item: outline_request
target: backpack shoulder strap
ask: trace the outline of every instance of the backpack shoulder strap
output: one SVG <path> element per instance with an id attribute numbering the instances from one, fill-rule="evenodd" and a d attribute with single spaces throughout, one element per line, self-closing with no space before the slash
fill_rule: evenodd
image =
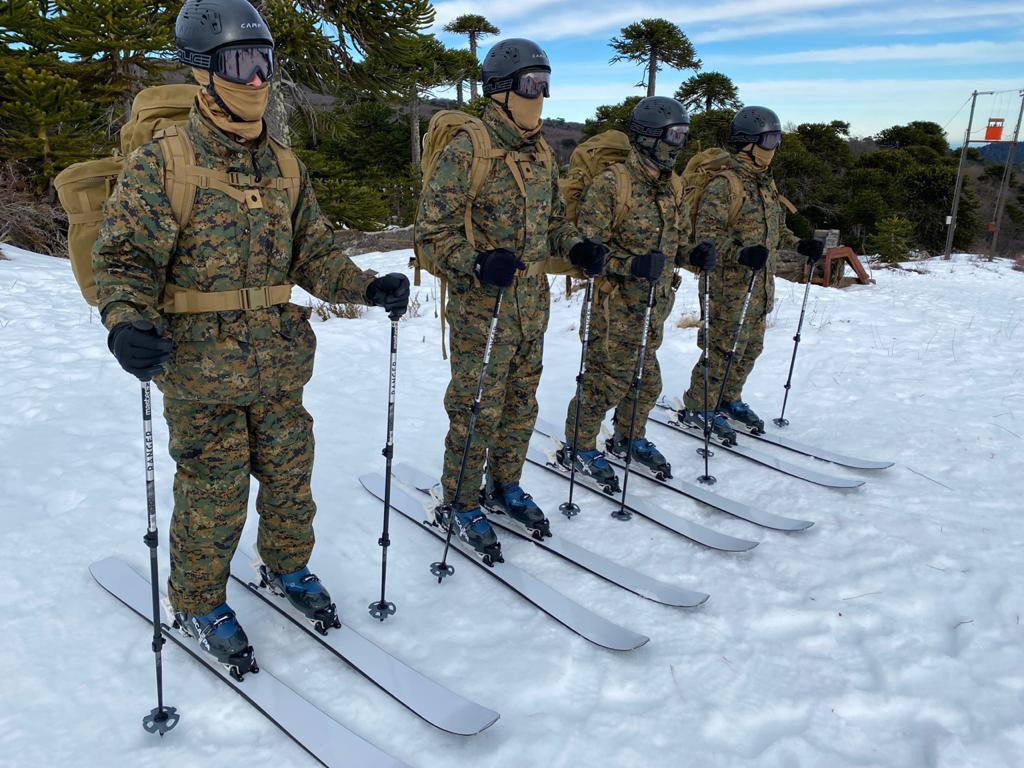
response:
<path id="1" fill-rule="evenodd" d="M 472 225 L 472 208 L 478 195 L 490 173 L 492 161 L 497 158 L 504 157 L 506 153 L 494 150 L 485 126 L 478 120 L 469 120 L 459 129 L 469 136 L 472 146 L 472 157 L 464 220 L 465 236 L 471 247 L 476 248 L 475 238 Z"/>
<path id="2" fill-rule="evenodd" d="M 176 220 L 180 229 L 190 220 L 194 203 L 197 186 L 189 181 L 187 170 L 194 165 L 194 154 L 191 143 L 185 133 L 173 124 L 152 134 L 160 146 L 164 161 L 164 187 Z"/>
<path id="3" fill-rule="evenodd" d="M 729 169 L 720 169 L 711 179 L 722 177 L 726 179 L 730 189 L 730 204 L 728 222 L 732 224 L 735 220 L 743 203 L 744 195 L 742 184 L 736 173 Z"/>
<path id="4" fill-rule="evenodd" d="M 797 213 L 797 208 L 789 199 L 780 192 L 773 178 L 771 182 L 771 187 L 781 205 L 787 209 L 791 215 Z"/>
<path id="5" fill-rule="evenodd" d="M 630 204 L 632 197 L 632 182 L 624 163 L 615 163 L 611 167 L 615 180 L 615 190 L 616 194 L 614 218 L 613 223 L 616 228 L 621 224 L 629 210 Z"/>
<path id="6" fill-rule="evenodd" d="M 275 156 L 281 176 L 281 184 L 288 195 L 292 216 L 295 212 L 298 204 L 301 184 L 301 175 L 298 160 L 293 150 L 271 136 L 268 143 Z"/>

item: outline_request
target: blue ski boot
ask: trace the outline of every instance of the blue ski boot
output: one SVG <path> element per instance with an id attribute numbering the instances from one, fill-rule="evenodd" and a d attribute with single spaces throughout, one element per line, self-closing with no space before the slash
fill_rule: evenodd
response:
<path id="1" fill-rule="evenodd" d="M 652 442 L 643 437 L 632 440 L 632 460 L 637 462 L 643 466 L 652 474 L 659 479 L 667 479 L 672 477 L 670 464 L 658 450 Z M 611 439 L 606 441 L 606 450 L 619 458 L 625 458 L 627 438 L 616 431 Z"/>
<path id="2" fill-rule="evenodd" d="M 595 449 L 586 451 L 576 450 L 576 472 L 592 479 L 599 484 L 604 492 L 610 495 L 620 491 L 619 479 L 605 457 L 605 453 Z M 556 460 L 565 470 L 572 470 L 572 451 L 564 442 L 562 447 L 556 451 Z"/>
<path id="3" fill-rule="evenodd" d="M 746 403 L 741 400 L 736 401 L 723 403 L 721 413 L 730 419 L 741 424 L 754 434 L 764 434 L 764 422 Z"/>
<path id="4" fill-rule="evenodd" d="M 480 506 L 464 509 L 460 506 L 456 507 L 453 516 L 451 504 L 440 504 L 433 509 L 434 523 L 443 530 L 447 531 L 449 524 L 454 525 L 453 534 L 472 547 L 488 566 L 492 566 L 497 562 L 503 562 L 500 543 L 491 525 Z"/>
<path id="5" fill-rule="evenodd" d="M 495 482 L 488 473 L 481 495 L 481 504 L 490 511 L 504 514 L 525 528 L 533 538 L 540 539 L 551 536 L 550 525 L 543 512 L 533 500 L 531 495 L 527 493 L 516 483 L 502 485 Z"/>
<path id="6" fill-rule="evenodd" d="M 710 419 L 712 436 L 717 438 L 724 445 L 731 446 L 737 443 L 736 433 L 722 414 L 716 414 L 711 411 L 705 412 L 686 408 L 676 413 L 681 423 L 697 429 L 703 434 L 706 422 Z"/>
<path id="7" fill-rule="evenodd" d="M 177 629 L 185 636 L 195 641 L 204 652 L 226 667 L 233 678 L 239 681 L 249 672 L 255 673 L 259 671 L 252 648 L 234 613 L 226 603 L 221 603 L 209 612 L 202 614 L 193 614 L 186 611 L 174 611 L 173 627 Z"/>
<path id="8" fill-rule="evenodd" d="M 320 582 L 319 578 L 310 572 L 306 566 L 286 574 L 277 574 L 264 564 L 260 564 L 258 569 L 261 579 L 260 587 L 266 587 L 272 594 L 284 598 L 310 622 L 318 633 L 326 635 L 330 628 L 341 628 L 341 623 L 329 593 Z"/>

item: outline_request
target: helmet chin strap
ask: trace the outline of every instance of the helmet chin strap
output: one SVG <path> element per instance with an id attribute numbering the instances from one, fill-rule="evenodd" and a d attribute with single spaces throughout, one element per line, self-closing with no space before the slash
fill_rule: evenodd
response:
<path id="1" fill-rule="evenodd" d="M 246 122 L 233 112 L 215 90 L 213 80 L 213 73 L 211 70 L 209 82 L 206 87 L 207 91 L 221 110 L 227 114 L 233 122 Z"/>

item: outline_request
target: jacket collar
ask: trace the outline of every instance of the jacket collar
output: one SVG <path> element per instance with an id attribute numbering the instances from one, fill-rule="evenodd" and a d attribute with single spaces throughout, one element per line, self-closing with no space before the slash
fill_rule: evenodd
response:
<path id="1" fill-rule="evenodd" d="M 648 166 L 635 148 L 631 149 L 625 161 L 625 165 L 634 182 L 639 183 L 657 193 L 664 194 L 671 189 L 670 174 L 660 174 L 658 178 L 652 178 L 648 170 Z"/>
<path id="2" fill-rule="evenodd" d="M 491 103 L 486 108 L 483 117 L 484 122 L 499 148 L 513 151 L 532 150 L 541 136 L 540 130 L 530 138 L 523 137 L 519 130 L 504 113 L 498 105 Z"/>
<path id="3" fill-rule="evenodd" d="M 267 133 L 265 123 L 263 132 L 259 138 L 253 142 L 243 143 L 224 133 L 203 115 L 197 105 L 193 105 L 188 118 L 187 129 L 189 136 L 193 142 L 197 156 L 204 155 L 229 159 L 241 152 L 255 151 L 260 152 L 267 146 Z"/>

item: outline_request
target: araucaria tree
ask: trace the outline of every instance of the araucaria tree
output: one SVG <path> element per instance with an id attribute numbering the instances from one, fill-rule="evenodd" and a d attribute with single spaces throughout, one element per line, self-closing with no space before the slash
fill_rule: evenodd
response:
<path id="1" fill-rule="evenodd" d="M 640 86 L 646 84 L 648 97 L 655 95 L 656 75 L 665 65 L 675 69 L 699 69 L 702 63 L 697 57 L 693 45 L 679 27 L 667 20 L 654 18 L 641 20 L 621 29 L 621 37 L 612 38 L 610 45 L 618 53 L 609 62 L 630 61 L 646 66 L 646 82 L 640 82 Z"/>
<path id="2" fill-rule="evenodd" d="M 680 85 L 675 94 L 675 98 L 681 102 L 691 112 L 708 112 L 714 109 L 727 109 L 736 110 L 741 107 L 737 88 L 731 79 L 723 73 L 717 72 L 703 72 L 690 77 Z"/>
<path id="3" fill-rule="evenodd" d="M 467 14 L 458 17 L 444 26 L 444 31 L 455 34 L 463 34 L 468 36 L 470 47 L 470 52 L 474 60 L 478 62 L 477 45 L 479 39 L 488 35 L 496 35 L 500 33 L 500 29 L 488 21 L 484 16 L 476 14 Z M 470 76 L 471 98 L 475 100 L 478 96 L 477 81 L 476 74 L 474 73 Z"/>

